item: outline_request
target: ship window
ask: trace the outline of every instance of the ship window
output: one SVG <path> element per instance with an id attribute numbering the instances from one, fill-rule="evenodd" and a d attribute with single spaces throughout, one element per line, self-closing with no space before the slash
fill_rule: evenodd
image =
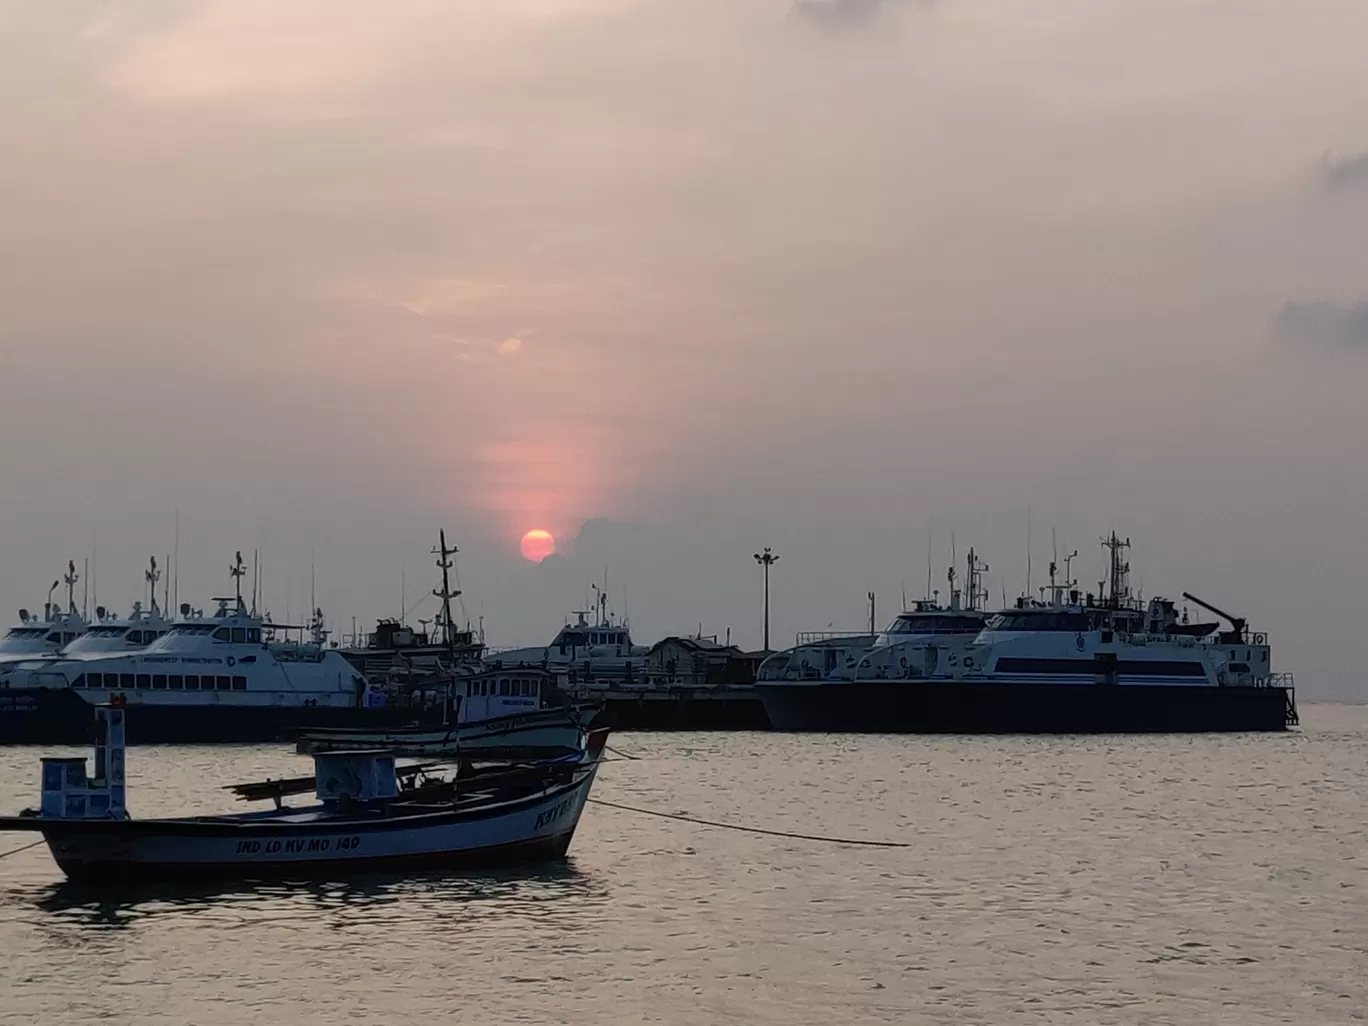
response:
<path id="1" fill-rule="evenodd" d="M 84 673 L 75 679 L 70 686 L 73 688 L 82 688 L 86 687 L 86 679 Z"/>
<path id="2" fill-rule="evenodd" d="M 85 674 L 85 687 L 90 688 L 98 688 L 102 687 L 102 675 L 97 673 Z"/>
<path id="3" fill-rule="evenodd" d="M 221 627 L 214 631 L 213 635 L 213 639 L 217 641 L 229 641 L 231 636 L 229 629 L 225 627 Z"/>
<path id="4" fill-rule="evenodd" d="M 131 689 L 134 685 L 134 675 L 130 674 L 119 674 L 119 687 L 126 689 Z"/>
<path id="5" fill-rule="evenodd" d="M 184 678 L 180 675 L 170 675 L 168 678 L 168 687 L 172 690 L 182 690 L 184 686 Z"/>
<path id="6" fill-rule="evenodd" d="M 247 631 L 247 642 L 254 644 L 259 644 L 261 640 L 261 632 L 259 628 L 249 628 Z"/>
<path id="7" fill-rule="evenodd" d="M 216 679 L 216 689 L 223 691 L 231 690 L 232 686 L 231 676 L 218 676 Z"/>
<path id="8" fill-rule="evenodd" d="M 46 640 L 50 642 L 59 643 L 61 642 L 61 636 L 60 632 L 53 632 L 47 636 Z"/>
<path id="9" fill-rule="evenodd" d="M 126 634 L 126 639 L 129 644 L 138 645 L 143 645 L 143 636 L 141 631 L 137 630 L 131 630 Z"/>
<path id="10" fill-rule="evenodd" d="M 136 678 L 136 687 L 140 689 L 151 688 L 151 675 L 145 674 L 138 674 Z"/>
<path id="11" fill-rule="evenodd" d="M 510 692 L 510 682 L 506 679 L 500 679 L 500 695 L 508 695 Z"/>
<path id="12" fill-rule="evenodd" d="M 247 639 L 247 633 L 245 628 L 233 628 L 231 632 L 231 640 L 236 643 L 245 643 Z"/>
<path id="13" fill-rule="evenodd" d="M 196 675 L 186 675 L 184 679 L 185 689 L 188 690 L 199 690 L 199 677 Z"/>
<path id="14" fill-rule="evenodd" d="M 247 678 L 244 676 L 234 676 L 232 679 L 232 690 L 247 690 Z"/>
<path id="15" fill-rule="evenodd" d="M 64 644 L 69 643 L 77 637 L 76 633 L 72 632 L 64 632 L 63 637 Z"/>
<path id="16" fill-rule="evenodd" d="M 155 689 L 167 689 L 167 676 L 158 674 L 153 676 L 152 681 L 152 687 Z"/>

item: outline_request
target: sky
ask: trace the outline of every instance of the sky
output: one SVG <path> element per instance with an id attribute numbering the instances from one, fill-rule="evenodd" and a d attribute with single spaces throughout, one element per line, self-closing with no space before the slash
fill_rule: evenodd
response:
<path id="1" fill-rule="evenodd" d="M 1354 0 L 1060 0 L 1043 8 L 1010 0 L 532 0 L 62 2 L 0 0 L 0 609 L 37 608 L 69 558 L 95 580 L 98 601 L 123 610 L 141 594 L 147 558 L 178 553 L 178 596 L 201 606 L 227 589 L 234 550 L 260 560 L 263 600 L 275 618 L 301 618 L 313 593 L 338 630 L 389 615 L 431 616 L 437 530 L 456 542 L 464 612 L 495 646 L 544 643 L 607 570 L 609 599 L 640 641 L 701 630 L 759 646 L 763 579 L 752 553 L 773 546 L 773 636 L 866 623 L 871 590 L 880 622 L 934 579 L 973 545 L 987 562 L 994 602 L 1022 593 L 1043 583 L 1053 535 L 1086 586 L 1102 577 L 1101 534 L 1130 536 L 1135 583 L 1147 594 L 1192 591 L 1264 629 L 1305 697 L 1368 697 L 1356 650 L 1367 550 L 1368 210 L 1368 7 Z M 532 527 L 553 532 L 559 553 L 537 565 L 519 556 L 519 538 Z"/>

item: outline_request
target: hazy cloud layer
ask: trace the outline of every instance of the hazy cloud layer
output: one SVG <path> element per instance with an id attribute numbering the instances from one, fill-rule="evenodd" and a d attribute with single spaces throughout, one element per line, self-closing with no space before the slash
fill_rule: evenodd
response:
<path id="1" fill-rule="evenodd" d="M 1113 526 L 1135 538 L 1146 591 L 1191 589 L 1253 617 L 1311 691 L 1359 688 L 1349 672 L 1368 485 L 1349 474 L 1368 426 L 1357 360 L 1330 376 L 1297 345 L 1268 345 L 1268 317 L 1291 297 L 1361 297 L 1368 190 L 1323 186 L 1356 179 L 1357 157 L 1314 163 L 1316 154 L 1368 138 L 1362 0 L 1190 4 L 1181 0 L 1064 0 L 1046 15 L 1014 0 L 939 3 L 793 0 L 510 0 L 506 3 L 219 0 L 134 5 L 11 3 L 0 16 L 0 352 L 5 356 L 0 421 L 0 609 L 35 603 L 64 560 L 96 550 L 101 600 L 137 598 L 146 556 L 168 554 L 179 509 L 183 592 L 219 592 L 233 549 L 260 548 L 274 608 L 305 608 L 310 551 L 317 554 L 320 601 L 341 621 L 391 614 L 431 584 L 428 550 L 441 524 L 459 541 L 466 602 L 500 644 L 546 637 L 607 563 L 642 632 L 722 626 L 759 638 L 756 546 L 776 546 L 775 634 L 863 620 L 870 589 L 885 610 L 923 586 L 928 525 L 941 581 L 953 532 L 989 558 L 995 600 L 1025 587 L 1025 510 L 1033 510 L 1036 578 L 1049 528 L 1099 563 L 1093 538 Z M 550 568 L 521 562 L 516 539 L 534 525 L 574 541 Z M 1301 305 L 1278 318 L 1350 339 L 1356 309 Z M 820 19 L 855 23 L 836 46 Z"/>
<path id="2" fill-rule="evenodd" d="M 1358 349 L 1368 349 L 1368 303 L 1347 305 L 1326 301 L 1302 302 L 1288 301 L 1275 317 L 1275 329 L 1282 338 L 1290 341 L 1329 344 Z"/>
<path id="3" fill-rule="evenodd" d="M 1327 153 L 1322 157 L 1321 166 L 1326 177 L 1332 184 L 1341 186 L 1353 184 L 1368 180 L 1368 151 L 1344 156 L 1337 156 Z"/>

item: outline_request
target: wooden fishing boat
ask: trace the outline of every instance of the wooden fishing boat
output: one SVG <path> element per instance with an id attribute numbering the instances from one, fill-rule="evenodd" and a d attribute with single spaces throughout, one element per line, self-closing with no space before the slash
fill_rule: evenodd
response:
<path id="1" fill-rule="evenodd" d="M 437 675 L 423 689 L 427 696 L 442 702 L 444 723 L 309 730 L 297 740 L 297 751 L 303 754 L 376 747 L 404 756 L 418 758 L 460 753 L 474 758 L 543 759 L 584 751 L 589 725 L 599 710 L 597 704 L 569 702 L 548 670 L 538 667 L 517 667 L 509 669 L 493 668 L 459 676 Z"/>
<path id="2" fill-rule="evenodd" d="M 97 884 L 184 879 L 248 880 L 264 878 L 315 879 L 402 868 L 447 869 L 487 866 L 503 867 L 564 857 L 590 792 L 607 738 L 607 730 L 593 731 L 584 750 L 562 758 L 521 765 L 465 766 L 448 780 L 435 773 L 435 765 L 396 768 L 393 752 L 373 750 L 316 754 L 314 777 L 233 786 L 240 799 L 274 801 L 275 807 L 261 812 L 159 819 L 132 819 L 125 809 L 124 751 L 126 709 L 98 706 L 94 769 L 88 776 L 85 759 L 43 758 L 41 808 L 0 820 L 0 830 L 40 831 L 60 869 L 72 880 Z M 314 803 L 289 807 L 283 799 L 310 789 Z"/>
<path id="3" fill-rule="evenodd" d="M 395 728 L 314 730 L 300 736 L 296 746 L 299 754 L 316 754 L 365 748 L 382 748 L 398 756 L 417 757 L 463 754 L 474 758 L 497 759 L 546 759 L 583 752 L 587 743 L 589 721 L 596 707 L 563 706 L 523 712 L 442 726 L 416 726 Z"/>

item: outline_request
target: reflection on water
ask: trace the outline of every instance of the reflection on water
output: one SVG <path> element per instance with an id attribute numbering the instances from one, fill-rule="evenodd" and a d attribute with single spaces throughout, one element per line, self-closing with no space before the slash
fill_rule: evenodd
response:
<path id="1" fill-rule="evenodd" d="M 567 862 L 510 873 L 375 875 L 336 883 L 181 886 L 110 895 L 65 885 L 44 847 L 0 861 L 0 1026 L 211 1026 L 437 1022 L 763 1024 L 864 1023 L 1003 1026 L 1209 1024 L 1326 1026 L 1368 1021 L 1368 708 L 1303 707 L 1304 731 L 1289 736 L 1003 737 L 810 737 L 766 734 L 624 735 L 613 744 L 639 759 L 606 764 L 594 789 L 604 800 L 763 828 L 907 842 L 908 849 L 847 848 L 698 827 L 592 805 L 583 815 Z M 131 754 L 132 811 L 143 815 L 225 810 L 224 782 L 298 773 L 300 762 L 282 746 L 166 747 Z M 14 810 L 36 799 L 36 753 L 0 749 L 0 810 Z"/>
<path id="2" fill-rule="evenodd" d="M 487 917 L 517 917 L 539 921 L 574 910 L 608 898 L 606 882 L 576 867 L 573 858 L 540 866 L 455 876 L 438 873 L 367 874 L 336 881 L 142 884 L 113 894 L 108 890 L 70 882 L 4 891 L 0 903 L 59 915 L 63 921 L 103 928 L 127 928 L 143 920 L 209 913 L 222 916 L 303 916 L 328 925 L 330 916 L 349 922 L 378 917 L 387 923 L 420 926 L 426 921 L 441 923 L 457 917 L 468 923 Z"/>

